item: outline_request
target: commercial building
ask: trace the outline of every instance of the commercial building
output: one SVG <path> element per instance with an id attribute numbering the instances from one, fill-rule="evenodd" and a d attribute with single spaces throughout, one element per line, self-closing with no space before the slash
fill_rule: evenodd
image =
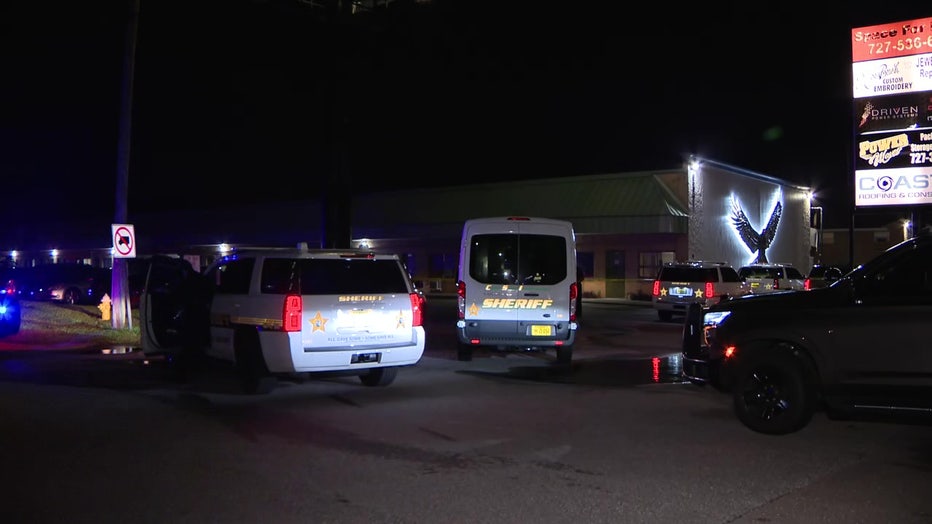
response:
<path id="1" fill-rule="evenodd" d="M 810 189 L 710 159 L 693 158 L 679 168 L 637 172 L 512 181 L 354 195 L 349 212 L 351 246 L 404 254 L 410 273 L 426 292 L 454 292 L 462 222 L 473 217 L 523 215 L 571 220 L 577 233 L 577 261 L 584 275 L 583 292 L 587 297 L 646 298 L 661 263 L 677 260 L 713 260 L 738 266 L 755 261 L 791 263 L 805 273 L 813 263 L 815 231 L 810 225 Z M 137 254 L 173 253 L 188 257 L 196 267 L 204 267 L 219 256 L 242 246 L 285 246 L 305 242 L 311 247 L 323 246 L 324 213 L 320 199 L 156 214 L 133 217 Z M 109 245 L 95 248 L 75 245 L 59 247 L 54 260 L 49 250 L 19 250 L 17 265 L 33 265 L 50 261 L 82 261 L 98 265 L 111 264 Z M 102 234 L 111 226 L 103 223 Z"/>

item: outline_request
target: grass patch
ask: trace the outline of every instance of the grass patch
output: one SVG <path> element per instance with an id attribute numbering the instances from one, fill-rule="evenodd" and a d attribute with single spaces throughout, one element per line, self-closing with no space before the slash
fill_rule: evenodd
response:
<path id="1" fill-rule="evenodd" d="M 20 302 L 22 309 L 22 325 L 19 333 L 2 339 L 4 343 L 8 343 L 52 348 L 65 346 L 70 347 L 106 347 L 117 346 L 140 347 L 139 313 L 137 308 L 132 310 L 132 329 L 114 329 L 110 320 L 101 320 L 101 311 L 94 305 L 71 305 L 25 300 Z"/>

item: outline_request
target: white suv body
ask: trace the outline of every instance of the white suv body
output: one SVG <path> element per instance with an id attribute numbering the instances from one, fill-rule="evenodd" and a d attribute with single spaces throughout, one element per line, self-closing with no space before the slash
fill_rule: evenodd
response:
<path id="1" fill-rule="evenodd" d="M 172 357 L 205 356 L 234 364 L 245 392 L 269 392 L 276 376 L 320 372 L 345 372 L 358 375 L 364 386 L 383 386 L 392 383 L 399 367 L 415 365 L 424 353 L 423 300 L 397 255 L 345 250 L 339 251 L 299 248 L 240 252 L 221 258 L 200 275 L 183 259 L 156 256 L 150 264 L 140 306 L 142 347 L 145 353 L 164 353 Z"/>
<path id="2" fill-rule="evenodd" d="M 688 261 L 667 263 L 662 266 L 653 284 L 652 295 L 652 303 L 661 321 L 670 321 L 674 315 L 685 315 L 689 305 L 695 303 L 705 306 L 714 304 L 727 297 L 741 296 L 748 293 L 747 286 L 732 266 L 723 262 Z"/>
<path id="3" fill-rule="evenodd" d="M 774 263 L 770 264 L 751 264 L 739 268 L 738 275 L 748 284 L 748 292 L 754 294 L 768 293 L 791 290 L 796 291 L 806 290 L 805 276 L 797 269 L 791 265 Z"/>

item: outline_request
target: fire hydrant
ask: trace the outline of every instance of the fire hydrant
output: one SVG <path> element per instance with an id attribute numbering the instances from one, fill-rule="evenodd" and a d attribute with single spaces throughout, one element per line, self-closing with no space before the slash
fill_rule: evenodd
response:
<path id="1" fill-rule="evenodd" d="M 98 307 L 102 315 L 101 319 L 106 321 L 111 319 L 111 299 L 108 294 L 104 294 Z"/>

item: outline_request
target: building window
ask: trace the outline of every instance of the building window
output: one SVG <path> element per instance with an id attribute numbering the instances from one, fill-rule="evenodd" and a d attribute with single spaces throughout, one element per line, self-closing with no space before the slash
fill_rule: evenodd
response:
<path id="1" fill-rule="evenodd" d="M 834 244 L 835 242 L 835 236 L 834 232 L 823 232 L 822 235 L 822 244 L 825 245 Z"/>
<path id="2" fill-rule="evenodd" d="M 874 232 L 873 236 L 876 243 L 889 243 L 889 231 L 877 231 L 879 232 Z"/>
<path id="3" fill-rule="evenodd" d="M 610 250 L 606 252 L 606 279 L 624 279 L 626 275 L 625 266 L 625 251 L 621 250 Z"/>
<path id="4" fill-rule="evenodd" d="M 675 260 L 675 252 L 669 251 L 661 252 L 641 252 L 639 255 L 639 261 L 638 278 L 654 279 L 657 276 L 663 263 L 667 262 L 671 262 Z"/>
<path id="5" fill-rule="evenodd" d="M 583 278 L 591 278 L 594 274 L 594 253 L 590 252 L 577 252 L 577 267 L 581 270 Z"/>
<path id="6" fill-rule="evenodd" d="M 458 256 L 447 254 L 430 254 L 429 259 L 428 277 L 432 278 L 455 278 Z"/>

